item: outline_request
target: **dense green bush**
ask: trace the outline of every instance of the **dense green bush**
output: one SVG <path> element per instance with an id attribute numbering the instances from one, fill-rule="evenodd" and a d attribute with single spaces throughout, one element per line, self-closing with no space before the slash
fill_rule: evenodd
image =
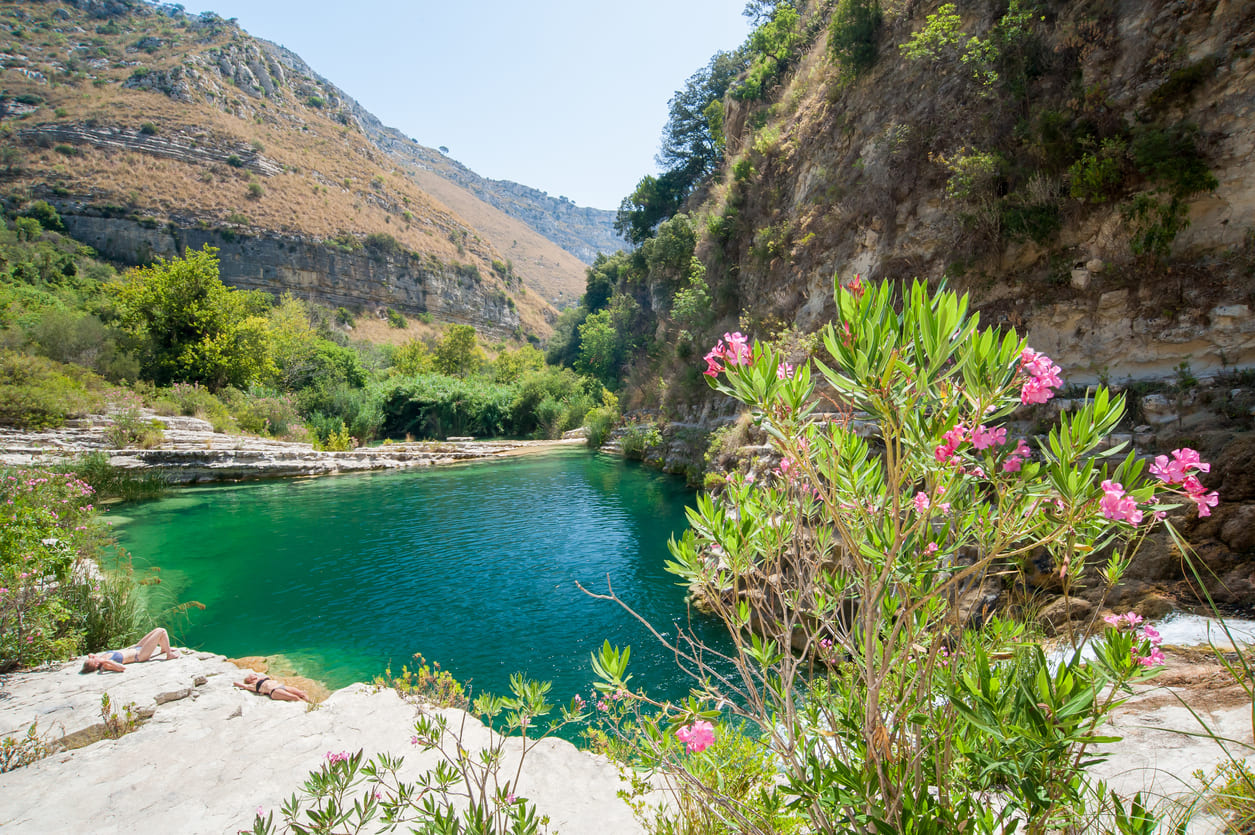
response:
<path id="1" fill-rule="evenodd" d="M 103 380 L 89 371 L 42 358 L 0 349 L 0 425 L 34 429 L 60 426 L 69 417 L 83 415 L 103 408 L 107 386 Z"/>
<path id="2" fill-rule="evenodd" d="M 380 402 L 383 434 L 391 437 L 442 438 L 467 435 L 490 437 L 507 434 L 512 427 L 513 387 L 492 384 L 478 379 L 460 379 L 437 374 L 424 374 L 409 378 L 394 378 L 383 385 Z"/>

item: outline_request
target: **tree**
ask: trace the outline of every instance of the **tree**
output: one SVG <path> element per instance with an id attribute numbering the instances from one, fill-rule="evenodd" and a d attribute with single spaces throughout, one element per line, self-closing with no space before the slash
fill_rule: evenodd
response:
<path id="1" fill-rule="evenodd" d="M 615 230 L 633 245 L 638 245 L 650 237 L 659 223 L 677 212 L 690 190 L 691 184 L 682 170 L 667 172 L 657 177 L 648 175 L 641 179 L 632 195 L 621 202 L 614 224 Z"/>
<path id="2" fill-rule="evenodd" d="M 229 289 L 219 279 L 217 249 L 206 245 L 201 251 L 187 249 L 183 258 L 160 260 L 152 266 L 132 269 L 108 286 L 121 326 L 140 342 L 141 374 L 159 385 L 181 382 L 201 383 L 215 390 L 231 384 L 240 388 L 269 378 L 277 372 L 270 354 L 272 329 L 263 314 L 270 305 L 267 295 Z"/>
<path id="3" fill-rule="evenodd" d="M 450 376 L 465 377 L 475 372 L 482 364 L 484 360 L 483 352 L 478 346 L 474 327 L 470 325 L 450 325 L 448 329 L 437 345 L 434 354 L 434 365 L 437 372 Z"/>
<path id="4" fill-rule="evenodd" d="M 417 339 L 413 339 L 395 349 L 392 355 L 392 368 L 397 373 L 408 376 L 412 376 L 432 371 L 434 364 L 432 352 L 425 343 Z"/>
<path id="5" fill-rule="evenodd" d="M 883 21 L 879 0 L 840 0 L 833 15 L 829 32 L 829 49 L 835 58 L 854 75 L 864 72 L 874 64 L 877 56 L 877 37 Z"/>
<path id="6" fill-rule="evenodd" d="M 662 145 L 656 162 L 667 172 L 681 172 L 686 195 L 702 178 L 715 170 L 722 159 L 722 113 L 717 114 L 718 136 L 712 125 L 712 113 L 707 112 L 713 103 L 722 101 L 732 83 L 746 64 L 740 54 L 722 51 L 715 54 L 706 66 L 687 79 L 684 89 L 676 93 L 669 102 L 669 118 L 663 132 Z"/>

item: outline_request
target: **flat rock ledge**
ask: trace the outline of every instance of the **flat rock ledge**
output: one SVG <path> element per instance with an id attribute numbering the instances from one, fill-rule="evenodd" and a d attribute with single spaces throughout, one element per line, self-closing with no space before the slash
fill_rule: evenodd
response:
<path id="1" fill-rule="evenodd" d="M 55 430 L 29 431 L 0 428 L 0 465 L 27 467 L 52 466 L 91 452 L 106 452 L 115 467 L 138 470 L 151 469 L 163 471 L 171 483 L 182 484 L 262 478 L 306 476 L 423 467 L 499 459 L 552 448 L 578 446 L 584 442 L 581 436 L 552 441 L 485 441 L 465 440 L 397 443 L 338 452 L 314 450 L 310 444 L 216 433 L 209 422 L 195 417 L 148 416 L 165 425 L 163 443 L 152 449 L 116 449 L 107 442 L 105 431 L 113 422 L 107 415 L 96 415 L 70 421 Z"/>
<path id="2" fill-rule="evenodd" d="M 125 673 L 79 674 L 81 660 L 0 678 L 0 736 L 24 732 L 35 721 L 42 732 L 85 744 L 0 775 L 0 831 L 40 833 L 230 833 L 250 829 L 257 810 L 276 812 L 330 753 L 363 749 L 368 757 L 385 752 L 405 758 L 401 778 L 411 780 L 437 763 L 439 753 L 423 754 L 409 742 L 420 708 L 387 689 L 358 684 L 337 691 L 317 706 L 270 700 L 232 686 L 245 672 L 222 656 L 185 650 L 180 658 L 128 665 Z M 615 765 L 559 739 L 546 739 L 529 748 L 517 792 L 535 803 L 539 814 L 550 817 L 550 832 L 636 835 L 645 831 L 617 792 L 624 787 Z M 101 738 L 101 697 L 106 691 L 116 711 L 129 704 L 152 717 L 119 739 Z M 485 745 L 494 733 L 460 710 L 441 710 L 452 728 L 465 721 L 463 744 L 473 751 Z M 504 774 L 513 775 L 522 741 L 507 739 Z"/>

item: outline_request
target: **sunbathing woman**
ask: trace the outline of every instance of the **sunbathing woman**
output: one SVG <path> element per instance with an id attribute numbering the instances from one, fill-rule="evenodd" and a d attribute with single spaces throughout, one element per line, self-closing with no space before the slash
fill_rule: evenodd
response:
<path id="1" fill-rule="evenodd" d="M 301 690 L 292 686 L 283 684 L 271 677 L 250 672 L 245 678 L 243 683 L 239 682 L 233 682 L 234 686 L 241 689 L 252 690 L 262 695 L 266 695 L 275 700 L 296 701 L 309 701 L 308 694 Z"/>
<path id="2" fill-rule="evenodd" d="M 159 649 L 165 654 L 167 661 L 179 657 L 179 653 L 171 647 L 168 634 L 166 629 L 158 627 L 149 632 L 136 644 L 124 649 L 95 654 L 89 654 L 84 662 L 81 672 L 88 673 L 103 670 L 125 672 L 125 664 L 148 661 Z"/>

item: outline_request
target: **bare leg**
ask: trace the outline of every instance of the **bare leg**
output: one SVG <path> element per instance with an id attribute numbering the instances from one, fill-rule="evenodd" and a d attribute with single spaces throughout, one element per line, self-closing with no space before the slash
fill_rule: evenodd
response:
<path id="1" fill-rule="evenodd" d="M 139 649 L 137 656 L 137 661 L 142 662 L 149 660 L 154 654 L 158 648 L 165 654 L 167 659 L 173 659 L 179 656 L 178 652 L 171 648 L 166 628 L 157 627 L 142 638 L 138 645 Z"/>
<path id="2" fill-rule="evenodd" d="M 303 691 L 286 686 L 280 686 L 271 691 L 270 696 L 272 699 L 290 701 L 308 701 L 308 697 Z"/>

